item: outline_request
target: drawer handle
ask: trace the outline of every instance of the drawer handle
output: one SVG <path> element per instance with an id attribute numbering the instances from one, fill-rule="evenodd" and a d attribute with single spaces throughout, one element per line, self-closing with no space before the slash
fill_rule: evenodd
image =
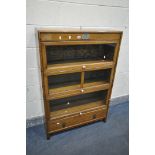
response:
<path id="1" fill-rule="evenodd" d="M 84 91 L 84 89 L 81 89 L 82 94 Z"/>
<path id="2" fill-rule="evenodd" d="M 96 114 L 95 114 L 91 117 L 94 119 L 96 119 Z"/>
<path id="3" fill-rule="evenodd" d="M 69 103 L 71 102 L 67 102 L 67 105 L 71 104 Z"/>
<path id="4" fill-rule="evenodd" d="M 62 123 L 62 126 L 63 128 L 66 127 L 66 123 Z"/>
<path id="5" fill-rule="evenodd" d="M 81 39 L 81 36 L 77 36 L 77 39 Z"/>
<path id="6" fill-rule="evenodd" d="M 69 36 L 69 41 L 72 37 L 73 36 Z"/>
<path id="7" fill-rule="evenodd" d="M 80 112 L 80 116 L 81 115 L 84 113 Z"/>
<path id="8" fill-rule="evenodd" d="M 61 123 L 58 122 L 55 124 L 59 125 Z"/>
<path id="9" fill-rule="evenodd" d="M 84 69 L 86 69 L 86 66 L 84 65 L 81 67 Z"/>
<path id="10" fill-rule="evenodd" d="M 61 38 L 63 37 L 59 36 L 59 40 L 63 39 Z"/>

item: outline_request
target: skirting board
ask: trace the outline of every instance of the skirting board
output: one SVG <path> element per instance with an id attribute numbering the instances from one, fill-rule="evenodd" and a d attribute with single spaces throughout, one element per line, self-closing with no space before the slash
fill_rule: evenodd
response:
<path id="1" fill-rule="evenodd" d="M 44 116 L 39 116 L 37 117 L 31 118 L 26 120 L 26 128 L 32 127 L 38 125 L 45 123 L 44 122 Z M 126 102 L 129 102 L 129 95 L 124 95 L 126 96 L 115 97 L 117 98 L 112 98 L 110 102 L 110 106 L 116 105 L 119 104 Z"/>

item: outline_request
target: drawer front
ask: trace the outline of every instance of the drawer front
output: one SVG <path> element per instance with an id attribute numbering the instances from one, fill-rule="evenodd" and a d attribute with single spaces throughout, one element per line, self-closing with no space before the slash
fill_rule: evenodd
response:
<path id="1" fill-rule="evenodd" d="M 119 40 L 121 36 L 121 34 L 119 33 L 47 33 L 41 32 L 39 37 L 40 39 L 40 41 L 75 41 L 90 40 L 101 40 L 106 41 Z"/>
<path id="2" fill-rule="evenodd" d="M 89 93 L 97 91 L 109 89 L 110 88 L 110 84 L 108 83 L 106 84 L 105 84 L 94 86 L 84 88 L 72 90 L 73 89 L 61 92 L 54 93 L 50 93 L 48 97 L 49 100 L 56 99 L 58 99 L 68 97 L 82 94 Z"/>
<path id="3" fill-rule="evenodd" d="M 89 64 L 83 65 L 83 70 L 85 71 L 98 70 L 103 69 L 112 68 L 113 67 L 113 63 L 111 62 L 106 62 L 106 65 L 104 61 L 103 63 L 101 62 L 99 63 L 93 64 Z"/>
<path id="4" fill-rule="evenodd" d="M 99 109 L 101 110 L 97 110 L 88 112 L 82 112 L 74 116 L 69 117 L 62 119 L 60 119 L 50 120 L 48 124 L 48 131 L 51 132 L 60 131 L 65 129 L 70 128 L 84 124 L 95 121 L 101 119 L 105 118 L 106 114 L 106 109 Z"/>

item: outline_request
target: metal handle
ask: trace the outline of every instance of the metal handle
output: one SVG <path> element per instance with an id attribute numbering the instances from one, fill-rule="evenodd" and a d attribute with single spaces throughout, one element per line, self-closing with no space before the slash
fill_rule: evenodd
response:
<path id="1" fill-rule="evenodd" d="M 84 91 L 84 89 L 81 89 L 82 94 Z"/>
<path id="2" fill-rule="evenodd" d="M 84 69 L 87 67 L 84 65 L 81 67 Z"/>
<path id="3" fill-rule="evenodd" d="M 62 126 L 63 128 L 66 127 L 66 123 L 62 123 Z"/>
<path id="4" fill-rule="evenodd" d="M 92 117 L 94 120 L 96 118 L 96 114 L 95 113 Z"/>
<path id="5" fill-rule="evenodd" d="M 59 40 L 63 39 L 61 38 L 63 37 L 59 36 Z"/>
<path id="6" fill-rule="evenodd" d="M 81 39 L 81 36 L 77 36 L 77 39 Z"/>

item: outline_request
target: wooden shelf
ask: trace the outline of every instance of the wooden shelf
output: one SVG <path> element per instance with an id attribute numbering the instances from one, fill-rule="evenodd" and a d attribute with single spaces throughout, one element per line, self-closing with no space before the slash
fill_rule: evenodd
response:
<path id="1" fill-rule="evenodd" d="M 54 64 L 49 64 L 47 67 L 47 69 L 56 68 L 60 68 L 72 66 L 79 66 L 84 65 L 95 64 L 93 65 L 100 63 L 104 64 L 105 67 L 111 65 L 113 65 L 113 61 L 101 60 L 93 60 L 95 61 L 89 60 L 79 60 L 73 61 L 74 60 L 70 61 L 69 61 L 66 63 L 60 62 L 62 63 L 58 62 Z"/>
<path id="2" fill-rule="evenodd" d="M 105 105 L 105 101 L 101 101 L 103 100 L 95 102 L 94 102 L 78 106 L 64 109 L 56 111 L 50 112 L 50 118 L 55 119 L 67 116 L 78 114 L 82 112 L 83 112 L 96 109 L 101 108 L 105 109 L 108 107 Z"/>
<path id="3" fill-rule="evenodd" d="M 68 86 L 57 88 L 51 89 L 49 90 L 49 94 L 48 98 L 49 100 L 62 98 L 76 95 L 81 94 L 83 94 L 97 91 L 102 90 L 109 89 L 110 87 L 110 83 L 103 81 L 100 81 L 96 82 L 84 83 L 83 87 L 82 89 L 80 84 L 79 84 Z"/>
<path id="4" fill-rule="evenodd" d="M 49 76 L 50 75 L 54 75 L 70 73 L 80 72 L 82 71 L 97 70 L 111 68 L 114 66 L 114 62 L 112 61 L 99 60 L 91 61 L 80 61 L 82 60 L 78 61 L 70 62 L 66 63 L 52 64 L 48 65 L 46 71 L 45 69 L 45 74 Z M 85 66 L 85 68 L 82 67 Z"/>
<path id="5" fill-rule="evenodd" d="M 109 61 L 98 58 L 99 59 L 94 60 L 90 59 L 83 59 L 71 60 L 59 61 L 55 61 L 48 64 L 49 67 L 56 67 L 60 66 L 63 67 L 64 65 L 67 66 L 71 66 L 75 65 L 73 66 L 77 65 L 86 64 L 93 63 L 106 62 L 110 62 L 110 59 Z"/>

